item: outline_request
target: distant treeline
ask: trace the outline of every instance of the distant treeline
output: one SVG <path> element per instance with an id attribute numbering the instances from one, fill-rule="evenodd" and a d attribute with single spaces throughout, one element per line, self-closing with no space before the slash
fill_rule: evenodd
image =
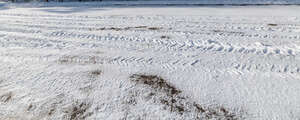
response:
<path id="1" fill-rule="evenodd" d="M 91 1 L 152 1 L 150 0 L 0 0 L 0 1 L 9 2 L 79 2 L 77 1 L 81 2 L 88 1 L 86 2 Z M 151 0 L 154 1 L 156 0 Z M 169 0 L 164 0 L 167 1 Z"/>
<path id="2" fill-rule="evenodd" d="M 0 0 L 0 1 L 9 2 L 77 2 L 80 1 L 78 2 L 89 1 L 140 1 L 138 0 Z"/>
<path id="3" fill-rule="evenodd" d="M 1 3 L 1 1 L 8 2 L 82 2 L 99 1 L 135 1 L 177 1 L 185 3 L 190 2 L 195 2 L 198 4 L 234 4 L 300 4 L 300 0 L 0 0 Z"/>

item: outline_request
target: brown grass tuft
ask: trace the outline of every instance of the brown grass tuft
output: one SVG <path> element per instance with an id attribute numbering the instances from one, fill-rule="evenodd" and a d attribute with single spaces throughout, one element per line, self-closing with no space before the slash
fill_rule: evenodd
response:
<path id="1" fill-rule="evenodd" d="M 275 24 L 270 23 L 270 24 L 267 25 L 269 26 L 277 26 L 279 25 Z"/>
<path id="2" fill-rule="evenodd" d="M 53 109 L 52 107 L 48 113 L 49 116 L 53 115 L 53 114 L 55 111 L 54 107 Z"/>
<path id="3" fill-rule="evenodd" d="M 34 105 L 30 104 L 27 109 L 27 111 L 29 111 L 34 107 L 32 106 Z"/>
<path id="4" fill-rule="evenodd" d="M 165 110 L 166 109 L 170 111 L 181 115 L 189 113 L 191 113 L 195 115 L 197 120 L 206 119 L 212 119 L 216 118 L 220 119 L 233 120 L 237 119 L 241 117 L 236 114 L 231 112 L 223 107 L 211 108 L 206 108 L 199 104 L 195 102 L 191 101 L 189 97 L 183 96 L 181 95 L 182 91 L 178 89 L 174 86 L 168 83 L 167 82 L 167 81 L 160 77 L 155 75 L 133 74 L 135 75 L 130 76 L 132 82 L 133 81 L 134 82 L 138 85 L 145 85 L 149 87 L 153 90 L 150 95 L 157 99 L 153 102 L 157 102 L 163 105 Z M 158 96 L 158 95 L 162 95 L 163 96 Z"/>
<path id="5" fill-rule="evenodd" d="M 95 70 L 90 73 L 93 75 L 98 76 L 102 74 L 102 71 L 100 70 Z"/>
<path id="6" fill-rule="evenodd" d="M 11 100 L 13 95 L 12 92 L 10 92 L 1 96 L 0 97 L 0 101 L 5 103 Z"/>
<path id="7" fill-rule="evenodd" d="M 149 30 L 159 30 L 163 28 L 160 27 L 148 27 Z"/>
<path id="8" fill-rule="evenodd" d="M 88 28 L 89 31 L 98 31 L 102 30 L 100 31 L 105 30 L 110 30 L 119 31 L 124 30 L 139 29 L 144 29 L 155 30 L 159 30 L 163 28 L 161 27 L 155 27 L 141 26 L 137 26 L 133 27 L 113 27 L 105 28 L 107 27 L 99 28 Z"/>
<path id="9" fill-rule="evenodd" d="M 135 26 L 137 27 L 133 27 L 136 28 L 147 28 L 147 26 Z"/>
<path id="10" fill-rule="evenodd" d="M 132 79 L 134 82 L 147 85 L 151 87 L 152 88 L 159 90 L 160 90 L 171 96 L 176 95 L 177 95 L 183 91 L 179 90 L 172 85 L 171 85 L 168 83 L 162 78 L 157 76 L 151 75 L 141 75 L 135 74 L 130 77 L 135 79 Z"/>
<path id="11" fill-rule="evenodd" d="M 159 38 L 163 39 L 170 39 L 170 37 L 168 36 L 167 36 L 164 35 Z"/>
<path id="12" fill-rule="evenodd" d="M 78 106 L 76 105 L 72 107 L 70 115 L 70 120 L 82 120 L 87 119 L 85 118 L 89 116 L 93 113 L 87 113 L 88 108 L 89 110 L 90 105 L 86 103 L 83 102 L 78 105 Z"/>

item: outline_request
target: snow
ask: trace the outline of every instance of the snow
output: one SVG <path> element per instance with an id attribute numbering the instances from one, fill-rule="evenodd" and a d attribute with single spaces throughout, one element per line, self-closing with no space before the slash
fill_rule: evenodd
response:
<path id="1" fill-rule="evenodd" d="M 91 1 L 90 5 L 80 7 L 73 3 L 65 3 L 61 6 L 51 3 L 41 6 L 0 3 L 0 119 L 110 119 L 212 119 L 253 119 L 257 120 L 274 119 L 296 120 L 300 118 L 300 55 L 300 21 L 299 6 L 155 6 L 141 6 L 129 7 L 116 5 L 112 6 L 93 6 Z M 143 79 L 161 82 L 150 84 L 144 83 Z M 178 91 L 171 95 L 168 91 Z M 202 112 L 197 106 L 203 108 Z"/>
<path id="2" fill-rule="evenodd" d="M 300 1 L 298 0 L 104 0 L 98 1 L 100 0 L 95 0 L 95 2 L 77 2 L 80 0 L 49 0 L 49 2 L 44 2 L 47 0 L 26 0 L 32 2 L 21 2 L 25 0 L 16 0 L 16 1 L 21 4 L 12 3 L 11 5 L 8 1 L 9 6 L 16 6 L 20 7 L 21 6 L 26 7 L 30 6 L 41 7 L 53 7 L 57 6 L 72 7 L 81 7 L 83 6 L 96 7 L 119 6 L 117 7 L 124 6 L 207 6 L 212 5 L 225 6 L 232 5 L 236 6 L 261 5 L 299 5 Z M 56 2 L 58 1 L 65 1 L 63 2 Z M 81 1 L 85 1 L 87 0 L 83 0 Z M 40 1 L 42 2 L 37 2 Z"/>

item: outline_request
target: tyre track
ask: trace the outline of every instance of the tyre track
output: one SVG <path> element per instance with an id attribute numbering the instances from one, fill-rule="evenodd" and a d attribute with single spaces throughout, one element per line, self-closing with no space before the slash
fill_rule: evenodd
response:
<path id="1" fill-rule="evenodd" d="M 193 35 L 206 35 L 210 36 L 229 37 L 237 37 L 241 38 L 242 37 L 254 39 L 283 39 L 298 40 L 300 39 L 300 35 L 288 35 L 268 34 L 262 34 L 258 32 L 257 30 L 263 30 L 269 32 L 270 32 L 270 28 L 271 28 L 271 31 L 274 31 L 277 26 L 275 27 L 267 27 L 266 25 L 257 25 L 261 27 L 254 27 L 250 28 L 252 32 L 257 31 L 257 33 L 256 34 L 252 34 L 244 32 L 234 32 L 237 31 L 244 31 L 249 27 L 234 26 L 230 26 L 228 27 L 223 24 L 220 24 L 221 28 L 214 25 L 219 23 L 215 23 L 211 25 L 207 25 L 200 27 L 200 31 L 202 31 L 203 32 L 196 32 L 198 30 L 197 27 L 188 28 L 193 30 L 185 31 L 163 31 L 169 33 L 170 32 L 175 34 L 182 33 L 187 33 Z M 103 24 L 92 24 L 88 21 L 83 22 L 79 22 L 77 23 L 72 20 L 73 21 L 63 21 L 57 22 L 57 20 L 54 22 L 49 22 L 48 18 L 47 21 L 42 21 L 38 20 L 32 23 L 37 24 L 35 22 L 39 23 L 40 22 L 41 23 L 46 22 L 42 25 L 47 25 L 52 24 L 57 26 L 58 25 L 72 26 L 76 25 L 83 26 L 103 26 Z M 79 28 L 74 27 L 68 29 L 85 30 L 90 30 L 90 28 Z M 281 29 L 280 33 L 284 32 L 281 30 L 287 30 L 287 32 L 292 32 L 291 29 Z M 181 27 L 176 25 L 174 29 Z M 214 28 L 218 30 L 218 32 L 214 32 Z M 122 23 L 122 20 L 117 23 Z M 192 26 L 196 26 L 194 25 L 189 25 L 189 27 Z M 203 30 L 203 28 L 207 28 L 204 31 Z M 137 31 L 140 32 L 146 32 L 144 31 Z M 194 32 L 190 32 L 192 31 L 196 31 Z M 115 21 L 117 20 L 112 20 Z M 223 28 L 221 27 L 224 26 Z M 300 29 L 295 29 L 298 30 Z"/>
<path id="2" fill-rule="evenodd" d="M 176 28 L 189 27 L 187 28 L 194 29 L 198 29 L 196 28 L 203 29 L 207 29 L 211 30 L 215 29 L 220 30 L 230 30 L 239 31 L 243 30 L 260 31 L 271 32 L 269 31 L 275 32 L 273 31 L 284 32 L 299 32 L 298 30 L 300 29 L 300 25 L 294 24 L 288 24 L 284 23 L 278 24 L 279 26 L 272 27 L 267 25 L 269 23 L 234 23 L 232 20 L 228 21 L 223 21 L 226 23 L 214 22 L 195 22 L 184 19 L 183 22 L 176 22 Z M 80 16 L 86 19 L 79 19 L 75 21 L 74 21 L 73 17 L 72 20 L 68 19 L 65 19 L 59 18 L 63 16 L 53 16 L 49 17 L 46 17 L 44 21 L 44 19 L 36 19 L 36 17 L 32 17 L 29 21 L 33 21 L 42 23 L 51 21 L 54 25 L 56 21 L 56 23 L 64 24 L 68 23 L 69 25 L 71 24 L 75 24 L 75 23 L 79 25 L 83 23 L 84 21 L 85 25 L 93 21 L 97 22 L 99 17 L 94 17 Z M 119 21 L 119 23 L 122 23 L 122 21 L 135 19 L 136 20 L 143 20 L 146 18 L 140 17 L 119 17 L 119 19 L 116 19 L 116 17 L 113 17 L 113 20 L 111 16 L 104 16 L 106 17 L 101 17 L 102 20 L 109 19 L 115 21 Z M 174 24 L 174 17 L 167 17 L 168 19 L 172 21 L 166 23 L 173 24 Z M 199 20 L 203 21 L 212 20 L 207 18 L 206 19 L 200 18 L 199 18 L 193 21 L 197 21 Z M 21 18 L 20 19 L 24 20 L 24 17 L 17 16 Z M 149 16 L 153 18 L 157 18 L 157 16 Z M 51 19 L 49 18 L 53 18 L 58 17 L 58 19 Z M 166 19 L 166 17 L 164 17 L 160 19 Z M 61 22 L 57 22 L 58 21 L 63 21 L 63 23 Z M 177 18 L 175 19 L 179 19 L 181 17 Z M 46 23 L 44 24 L 48 24 L 50 23 Z M 177 23 L 182 23 L 180 24 Z"/>
<path id="3" fill-rule="evenodd" d="M 197 67 L 196 63 L 200 62 L 196 60 L 193 60 L 198 58 L 196 57 L 191 59 L 183 58 L 179 58 L 172 60 L 163 61 L 160 59 L 154 61 L 154 58 L 150 59 L 131 57 L 125 57 L 119 56 L 115 58 L 106 58 L 111 60 L 110 64 L 116 64 L 124 66 L 128 66 L 130 64 L 139 64 L 143 65 L 147 64 L 152 65 L 154 64 L 158 66 L 163 66 L 163 68 L 173 70 L 177 68 L 172 66 L 193 67 Z M 270 65 L 264 64 L 266 65 L 254 64 L 246 64 L 240 63 L 242 64 L 233 65 L 229 67 L 234 68 L 243 71 L 249 71 L 254 70 L 266 72 L 267 71 L 271 72 L 286 73 L 290 72 L 291 73 L 299 73 L 299 67 L 284 67 L 287 65 Z M 69 45 L 74 46 L 83 47 L 82 44 L 85 44 L 86 46 L 90 46 L 94 44 L 94 43 L 89 44 L 85 43 L 76 43 L 76 45 L 72 45 L 70 44 L 75 44 L 72 42 L 44 40 L 40 40 L 36 39 L 34 42 L 33 39 L 28 38 L 29 41 L 24 41 L 24 39 L 21 41 L 23 41 L 23 45 L 17 42 L 13 42 L 17 44 L 16 45 L 36 48 L 36 46 L 45 46 L 45 44 L 49 46 L 56 46 L 50 44 L 61 44 L 57 46 L 63 46 L 69 44 Z M 133 42 L 134 41 L 148 41 L 146 40 L 140 40 L 136 38 L 130 39 L 131 38 L 121 37 L 117 37 L 110 36 L 102 38 L 97 40 L 105 40 L 110 42 L 114 41 L 119 43 L 118 38 L 122 38 L 123 41 L 126 40 Z M 226 52 L 226 49 L 222 47 L 216 47 L 213 45 L 209 46 L 197 46 L 196 49 L 198 48 L 204 52 L 211 52 L 225 50 Z M 182 45 L 172 46 L 174 51 L 188 51 L 192 48 L 195 48 L 194 44 L 187 45 L 186 44 Z M 235 50 L 235 49 L 231 47 L 233 49 L 228 49 L 228 52 L 233 52 L 246 53 L 247 49 L 243 48 Z M 78 35 L 79 39 L 90 38 L 98 38 L 96 37 L 87 37 Z M 161 49 L 168 44 L 163 44 L 162 40 L 161 42 L 155 42 L 162 45 L 159 49 Z M 66 35 L 66 34 L 59 32 L 55 34 L 53 34 L 58 36 L 61 35 Z M 28 45 L 28 43 L 37 43 L 37 44 L 32 45 Z M 38 44 L 39 43 L 41 43 L 41 41 L 47 41 L 46 43 Z M 162 50 L 158 50 L 155 52 L 161 53 Z M 212 44 L 212 41 L 208 42 Z M 20 39 L 18 38 L 13 38 L 16 39 Z M 54 43 L 49 43 L 49 42 L 53 42 Z M 10 37 L 8 38 L 12 38 L 14 37 Z M 22 38 L 24 37 L 19 37 Z M 64 37 L 67 38 L 69 37 Z"/>
<path id="4" fill-rule="evenodd" d="M 138 46 L 145 44 L 151 45 L 149 50 L 153 52 L 154 51 L 161 54 L 168 54 L 174 52 L 193 52 L 211 54 L 235 54 L 244 55 L 253 54 L 259 56 L 263 55 L 269 57 L 264 59 L 268 59 L 273 56 L 294 56 L 298 55 L 298 51 L 294 51 L 293 49 L 286 49 L 267 47 L 258 48 L 245 46 L 237 46 L 228 44 L 220 43 L 217 41 L 210 41 L 212 40 L 198 42 L 194 40 L 186 41 L 165 40 L 140 37 L 129 37 L 121 35 L 114 35 L 110 34 L 104 35 L 100 35 L 77 32 L 79 33 L 64 31 L 56 31 L 48 33 L 41 33 L 41 30 L 29 30 L 16 27 L 6 28 L 8 27 L 1 27 L 0 31 L 5 34 L 10 33 L 36 34 L 33 39 L 20 37 L 8 36 L 0 39 L 6 39 L 6 42 L 1 42 L 3 48 L 8 42 L 8 45 L 29 47 L 36 48 L 39 46 L 51 47 L 52 46 L 61 46 L 57 48 L 64 48 L 68 46 L 72 48 L 76 46 L 80 47 L 89 46 L 101 46 L 109 44 L 111 47 L 120 48 L 129 45 L 131 46 L 126 48 L 127 50 L 131 47 L 137 47 L 130 50 L 146 49 Z M 108 58 L 112 64 L 116 64 L 126 66 L 133 64 L 139 64 L 143 65 L 148 64 L 161 66 L 166 69 L 177 69 L 173 66 L 193 67 L 196 69 L 201 61 L 198 56 L 187 58 L 183 57 L 165 61 L 158 59 L 128 56 L 129 57 L 121 56 L 110 58 Z M 278 36 L 271 34 L 266 35 L 262 34 L 247 34 L 242 32 L 222 31 L 207 31 L 201 32 L 179 31 L 170 30 L 172 31 L 159 30 L 161 31 L 151 31 L 152 34 L 169 33 L 176 35 L 183 33 L 193 35 L 217 36 L 222 37 L 240 37 L 238 38 L 246 37 L 255 39 L 259 39 L 263 38 L 268 39 L 279 39 L 296 40 L 300 38 L 299 35 L 282 35 Z M 272 64 L 256 64 L 242 63 L 234 65 L 234 64 L 229 67 L 242 71 L 252 71 L 250 70 L 284 73 L 299 73 L 299 67 L 295 66 L 284 65 L 284 63 L 278 65 Z M 94 41 L 91 43 L 78 42 L 64 41 L 53 41 L 46 39 L 42 39 L 43 37 L 50 38 L 76 39 Z M 78 24 L 61 22 L 64 25 L 87 25 L 80 22 Z M 235 28 L 240 30 L 247 29 L 236 25 Z M 136 31 L 143 34 L 150 33 L 148 31 Z M 118 46 L 113 43 L 126 43 Z M 38 25 L 32 22 L 26 25 Z M 79 28 L 78 26 L 69 29 Z M 43 28 L 36 27 L 37 29 L 45 29 Z M 50 25 L 55 23 L 48 22 Z M 265 31 L 265 28 L 260 29 Z M 35 28 L 35 26 L 31 27 Z"/>
<path id="5" fill-rule="evenodd" d="M 2 54 L 1 57 L 4 62 L 21 62 L 19 61 L 28 62 L 34 62 L 32 63 L 41 62 L 57 62 L 61 64 L 109 64 L 123 66 L 137 66 L 150 67 L 157 66 L 164 69 L 171 71 L 178 69 L 192 68 L 195 69 L 198 67 L 205 65 L 206 68 L 212 68 L 216 66 L 209 64 L 202 58 L 196 59 L 198 60 L 179 58 L 165 59 L 155 56 L 133 56 L 129 54 L 129 56 L 119 56 L 121 55 L 113 56 L 108 53 L 103 55 L 99 56 L 89 55 L 83 56 L 73 55 L 67 54 L 69 55 L 57 55 L 53 56 L 53 55 L 49 57 L 48 55 L 43 56 L 37 55 L 25 55 L 28 57 L 24 58 L 19 55 L 12 55 Z M 264 63 L 266 64 L 258 63 L 251 63 L 236 62 L 232 63 L 224 63 L 228 67 L 223 67 L 226 69 L 233 68 L 240 71 L 249 72 L 256 71 L 265 72 L 269 72 L 287 74 L 300 74 L 300 66 L 289 64 L 274 64 Z M 218 69 L 223 69 L 222 67 Z"/>
<path id="6" fill-rule="evenodd" d="M 154 42 L 146 38 L 134 37 L 130 37 L 119 35 L 112 35 L 108 34 L 107 36 L 102 36 L 91 34 L 79 34 L 70 32 L 58 31 L 57 32 L 53 32 L 45 36 L 52 37 L 74 38 L 81 39 L 87 39 L 101 41 L 106 41 L 111 42 L 116 41 L 125 42 L 134 42 L 141 43 L 156 44 L 160 46 L 156 51 L 162 51 L 166 52 L 173 51 L 191 51 L 195 50 L 204 51 L 225 52 L 233 52 L 242 54 L 246 54 L 267 55 L 282 55 L 287 56 L 294 55 L 298 54 L 298 50 L 297 52 L 290 49 L 284 50 L 284 49 L 265 47 L 261 48 L 241 47 L 237 47 L 230 45 L 223 45 L 215 41 L 211 42 L 211 40 L 205 41 L 204 40 L 204 44 L 200 44 L 196 45 L 190 42 L 190 46 L 184 42 L 185 43 L 180 43 L 175 41 L 171 42 L 167 40 L 163 40 L 155 39 Z"/>
<path id="7" fill-rule="evenodd" d="M 177 24 L 172 26 L 175 28 L 182 28 L 184 27 L 189 29 L 189 31 L 200 31 L 198 30 L 204 31 L 202 30 L 209 31 L 220 30 L 229 32 L 230 34 L 230 31 L 243 31 L 245 32 L 250 31 L 259 33 L 262 32 L 270 32 L 272 33 L 277 32 L 284 33 L 282 32 L 289 33 L 299 33 L 300 28 L 300 24 L 299 26 L 295 25 L 289 25 L 289 26 L 282 24 L 280 24 L 280 26 L 271 27 L 273 26 L 268 26 L 267 23 L 258 23 L 254 25 L 252 24 L 245 24 L 241 26 L 236 26 L 232 25 L 233 23 L 228 24 L 228 23 L 217 23 L 212 24 L 205 22 L 199 22 L 196 24 L 188 24 L 188 26 L 186 22 L 183 24 Z M 96 20 L 90 21 L 85 19 L 81 21 L 67 20 L 62 19 L 54 20 L 53 21 L 48 19 L 47 20 L 31 19 L 33 20 L 28 20 L 27 25 L 29 21 L 35 24 L 50 25 L 48 24 L 57 25 L 63 25 L 67 26 L 71 25 L 88 26 L 94 27 L 95 26 L 99 26 L 98 21 Z M 124 21 L 126 20 L 122 19 L 118 20 L 112 19 L 107 19 L 110 21 L 114 21 L 120 24 Z M 19 20 L 15 20 L 15 21 L 20 23 L 25 22 L 24 18 Z M 166 23 L 167 25 L 174 24 L 172 21 Z M 99 25 L 103 26 L 105 21 L 100 21 L 104 23 Z M 258 36 L 256 35 L 246 35 L 249 36 Z M 109 24 L 110 23 L 106 23 L 105 25 Z"/>

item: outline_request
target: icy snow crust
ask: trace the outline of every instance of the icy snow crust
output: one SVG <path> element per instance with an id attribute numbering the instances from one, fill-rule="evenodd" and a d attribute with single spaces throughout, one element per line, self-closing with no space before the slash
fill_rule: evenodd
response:
<path id="1" fill-rule="evenodd" d="M 189 6 L 171 7 L 127 7 L 123 6 L 97 7 L 90 6 L 72 7 L 73 3 L 63 3 L 69 6 L 49 7 L 40 7 L 7 4 L 3 3 L 0 7 L 0 120 L 65 119 L 97 119 L 101 120 L 132 119 L 163 120 L 176 119 L 183 119 L 187 120 L 202 119 L 296 120 L 300 119 L 300 55 L 300 7 L 296 6 L 225 6 L 193 7 Z"/>

